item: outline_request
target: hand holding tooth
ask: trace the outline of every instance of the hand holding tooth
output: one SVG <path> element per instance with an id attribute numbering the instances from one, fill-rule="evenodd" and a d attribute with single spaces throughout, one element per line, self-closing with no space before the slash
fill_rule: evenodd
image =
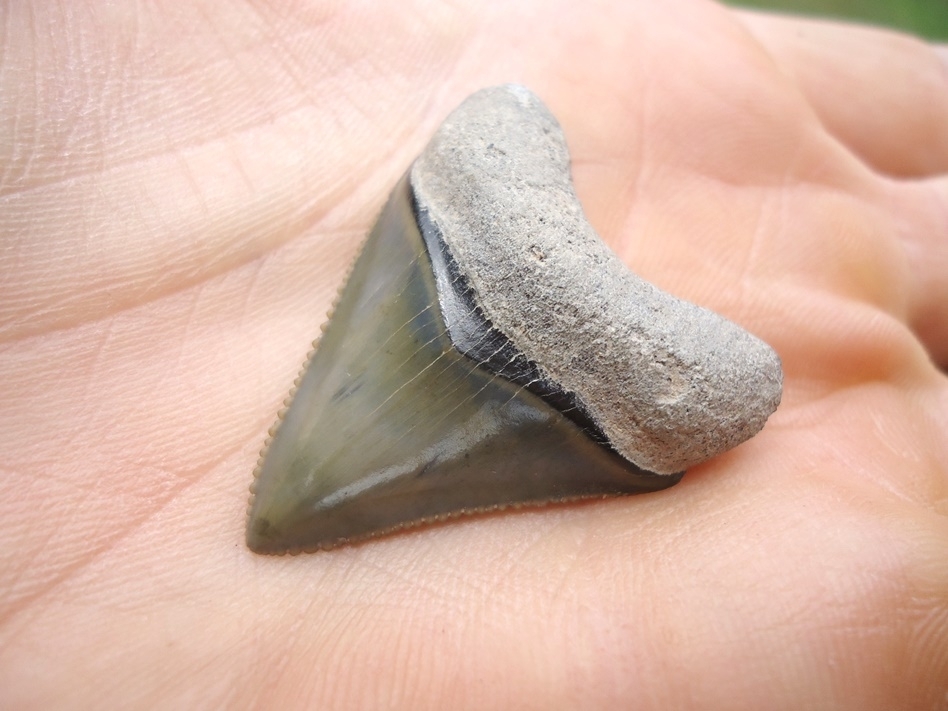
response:
<path id="1" fill-rule="evenodd" d="M 0 11 L 0 434 L 5 495 L 0 501 L 0 708 L 555 709 L 943 709 L 948 669 L 948 379 L 948 123 L 944 50 L 877 29 L 734 12 L 706 0 L 213 3 L 206 1 L 2 3 Z M 261 552 L 316 548 L 406 525 L 413 529 L 298 558 L 257 555 L 246 547 L 249 472 L 339 285 L 345 292 L 262 464 L 249 540 Z M 504 102 L 439 126 L 470 92 L 511 80 L 525 83 L 549 106 L 567 137 L 578 208 L 553 119 L 537 104 L 521 126 L 499 118 L 490 138 L 475 127 L 520 110 Z M 733 324 L 774 347 L 784 375 L 781 404 L 755 437 L 678 475 L 669 474 L 755 430 L 776 401 L 778 370 L 768 350 Z M 413 526 L 466 511 L 605 494 L 611 497 Z M 731 325 L 655 291 L 637 277 L 733 320 Z M 591 235 L 583 214 L 619 258 L 622 269 Z M 358 263 L 354 253 L 392 197 Z"/>

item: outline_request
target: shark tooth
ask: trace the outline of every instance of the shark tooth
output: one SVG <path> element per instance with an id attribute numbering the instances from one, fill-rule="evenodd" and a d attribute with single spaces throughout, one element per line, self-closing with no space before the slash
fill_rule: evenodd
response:
<path id="1" fill-rule="evenodd" d="M 766 344 L 723 317 L 665 293 L 636 276 L 602 242 L 585 219 L 570 180 L 568 151 L 559 125 L 539 99 L 523 87 L 508 85 L 476 92 L 450 115 L 391 195 L 354 264 L 321 339 L 302 372 L 290 404 L 273 430 L 256 469 L 247 530 L 248 547 L 263 554 L 320 549 L 455 515 L 520 505 L 656 491 L 677 483 L 685 469 L 741 443 L 758 432 L 781 401 L 782 375 L 779 358 Z"/>

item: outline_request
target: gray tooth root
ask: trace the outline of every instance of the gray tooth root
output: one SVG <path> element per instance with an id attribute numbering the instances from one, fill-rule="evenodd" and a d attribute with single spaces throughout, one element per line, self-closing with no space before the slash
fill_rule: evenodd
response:
<path id="1" fill-rule="evenodd" d="M 663 474 L 675 473 L 728 450 L 756 434 L 781 401 L 782 373 L 779 358 L 768 345 L 721 316 L 663 292 L 632 273 L 600 239 L 585 218 L 570 180 L 568 152 L 560 126 L 539 99 L 523 87 L 509 85 L 476 92 L 449 116 L 411 170 L 410 179 L 419 210 L 433 223 L 482 316 L 551 382 L 568 394 L 619 454 L 642 469 Z M 443 293 L 440 298 L 453 342 L 464 341 L 465 325 L 458 309 L 454 321 Z"/>

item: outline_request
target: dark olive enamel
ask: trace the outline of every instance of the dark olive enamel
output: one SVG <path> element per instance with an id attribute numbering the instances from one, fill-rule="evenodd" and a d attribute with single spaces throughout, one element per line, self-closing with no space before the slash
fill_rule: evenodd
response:
<path id="1" fill-rule="evenodd" d="M 520 504 L 652 491 L 674 485 L 682 475 L 660 476 L 639 469 L 591 438 L 581 427 L 527 389 L 485 369 L 453 347 L 442 316 L 431 262 L 415 218 L 409 185 L 404 178 L 393 193 L 358 258 L 329 325 L 301 381 L 293 401 L 263 459 L 248 523 L 247 544 L 255 552 L 268 553 L 323 548 L 446 515 Z"/>

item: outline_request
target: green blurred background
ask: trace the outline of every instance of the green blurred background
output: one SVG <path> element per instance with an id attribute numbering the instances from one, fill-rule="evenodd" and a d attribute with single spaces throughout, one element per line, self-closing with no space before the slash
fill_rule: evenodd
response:
<path id="1" fill-rule="evenodd" d="M 900 29 L 929 39 L 948 40 L 948 0 L 726 0 L 728 4 L 762 9 L 853 20 Z"/>

